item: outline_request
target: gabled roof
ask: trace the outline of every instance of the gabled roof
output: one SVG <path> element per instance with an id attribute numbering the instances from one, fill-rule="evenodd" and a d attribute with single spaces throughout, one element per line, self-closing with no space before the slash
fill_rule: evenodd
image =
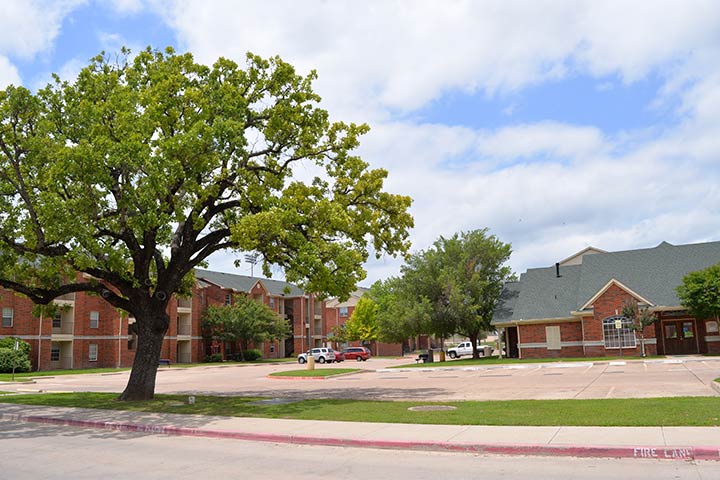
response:
<path id="1" fill-rule="evenodd" d="M 296 297 L 305 295 L 304 291 L 298 287 L 287 282 L 277 280 L 246 276 L 206 270 L 196 269 L 195 272 L 196 279 L 201 286 L 206 283 L 240 292 L 249 293 L 257 282 L 261 282 L 270 295 L 292 297 Z"/>
<path id="2" fill-rule="evenodd" d="M 520 282 L 507 283 L 492 324 L 542 319 L 569 318 L 572 313 L 590 305 L 592 300 L 613 281 L 637 298 L 655 306 L 680 306 L 675 290 L 687 273 L 703 269 L 720 262 L 720 242 L 713 242 L 683 245 L 672 245 L 663 241 L 657 247 L 616 252 L 598 252 L 582 255 L 580 264 L 560 266 L 560 278 L 556 276 L 555 267 L 530 269 L 521 275 Z"/>
<path id="3" fill-rule="evenodd" d="M 580 307 L 580 311 L 590 308 L 610 287 L 614 285 L 618 287 L 624 291 L 632 296 L 637 301 L 646 305 L 651 306 L 655 306 L 652 302 L 646 299 L 622 283 L 613 278 L 608 281 L 606 285 L 602 288 L 590 299 L 586 303 Z"/>
<path id="4" fill-rule="evenodd" d="M 577 265 L 582 263 L 583 259 L 586 255 L 601 253 L 607 253 L 606 251 L 590 246 L 582 250 L 559 262 L 560 266 L 573 265 Z"/>
<path id="5" fill-rule="evenodd" d="M 340 302 L 338 298 L 334 298 L 328 299 L 326 303 L 326 307 L 330 308 L 347 307 L 355 306 L 360 298 L 371 290 L 363 287 L 358 287 L 355 291 L 351 293 L 349 298 L 345 302 Z"/>

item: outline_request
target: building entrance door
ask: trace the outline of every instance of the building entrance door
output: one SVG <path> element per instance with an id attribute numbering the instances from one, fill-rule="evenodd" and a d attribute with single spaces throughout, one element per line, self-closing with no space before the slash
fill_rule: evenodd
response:
<path id="1" fill-rule="evenodd" d="M 684 320 L 662 321 L 665 349 L 665 353 L 669 355 L 674 355 L 695 354 L 699 353 L 698 345 L 696 324 L 695 320 L 689 320 Z"/>

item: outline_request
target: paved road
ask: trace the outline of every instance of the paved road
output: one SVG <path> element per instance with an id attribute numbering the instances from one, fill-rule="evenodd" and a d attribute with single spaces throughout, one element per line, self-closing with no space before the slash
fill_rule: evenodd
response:
<path id="1" fill-rule="evenodd" d="M 495 478 L 500 479 L 527 479 L 550 478 L 554 480 L 585 479 L 591 480 L 652 478 L 657 479 L 718 479 L 718 462 L 696 462 L 676 461 L 482 456 L 466 454 L 380 450 L 269 444 L 230 440 L 163 436 L 111 431 L 103 431 L 0 421 L 0 448 L 3 453 L 0 479 L 18 480 L 43 478 L 48 479 L 165 479 L 230 478 L 282 480 L 286 479 L 407 478 L 418 480 Z"/>
<path id="2" fill-rule="evenodd" d="M 268 379 L 267 374 L 276 371 L 305 368 L 296 364 L 267 364 L 251 366 L 210 366 L 187 369 L 175 368 L 161 368 L 158 373 L 156 393 L 200 393 L 308 398 L 348 398 L 398 400 L 474 400 L 608 398 L 681 396 L 708 396 L 718 394 L 709 385 L 714 378 L 720 377 L 720 357 L 705 357 L 691 361 L 674 360 L 672 364 L 660 361 L 593 363 L 573 362 L 562 364 L 521 364 L 506 368 L 469 369 L 461 367 L 451 370 L 428 369 L 394 370 L 385 367 L 403 364 L 408 360 L 372 359 L 367 362 L 348 362 L 338 365 L 325 365 L 326 368 L 358 367 L 364 369 L 364 373 L 321 381 Z M 85 375 L 38 379 L 35 385 L 3 385 L 3 390 L 22 389 L 52 391 L 98 391 L 121 392 L 127 382 L 128 372 L 114 375 Z"/>

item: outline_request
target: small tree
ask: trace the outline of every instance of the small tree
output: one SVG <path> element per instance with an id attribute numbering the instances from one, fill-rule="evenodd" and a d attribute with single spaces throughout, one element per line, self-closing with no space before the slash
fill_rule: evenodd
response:
<path id="1" fill-rule="evenodd" d="M 646 356 L 645 347 L 645 341 L 644 332 L 645 328 L 653 324 L 657 321 L 657 317 L 654 313 L 650 311 L 648 306 L 641 306 L 633 299 L 624 302 L 622 310 L 622 316 L 631 320 L 630 328 L 640 336 L 641 354 L 642 358 Z"/>
<path id="2" fill-rule="evenodd" d="M 682 306 L 686 308 L 694 317 L 701 319 L 706 319 L 713 318 L 717 320 L 720 316 L 720 264 L 718 264 L 699 271 L 691 272 L 683 278 L 683 283 L 677 287 L 677 292 Z"/>
<path id="3" fill-rule="evenodd" d="M 346 340 L 355 341 L 360 341 L 364 343 L 372 342 L 377 340 L 379 335 L 379 331 L 377 315 L 378 307 L 372 299 L 367 296 L 363 296 L 358 301 L 351 316 L 344 325 L 344 332 Z"/>
<path id="4" fill-rule="evenodd" d="M 279 339 L 291 334 L 291 328 L 289 324 L 269 308 L 263 304 L 244 296 L 235 296 L 233 305 L 211 306 L 203 313 L 202 327 L 210 331 L 212 336 L 222 341 L 233 342 L 240 342 L 240 359 L 245 360 L 244 353 L 248 348 L 249 341 L 255 343 L 271 340 Z"/>
<path id="5" fill-rule="evenodd" d="M 18 338 L 10 337 L 0 339 L 0 373 L 21 372 L 29 372 L 31 369 L 31 363 L 29 358 L 30 350 L 30 345 L 26 342 Z M 18 351 L 15 350 L 15 342 L 18 341 Z"/>

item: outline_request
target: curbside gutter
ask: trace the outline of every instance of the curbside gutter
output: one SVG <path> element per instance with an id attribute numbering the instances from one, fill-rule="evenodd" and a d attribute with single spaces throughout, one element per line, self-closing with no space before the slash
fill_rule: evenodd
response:
<path id="1" fill-rule="evenodd" d="M 428 451 L 442 451 L 483 454 L 539 456 L 558 456 L 596 458 L 628 458 L 670 460 L 705 460 L 720 461 L 720 447 L 704 446 L 612 446 L 512 444 L 487 444 L 435 442 L 379 440 L 371 440 L 331 437 L 318 437 L 298 435 L 253 433 L 236 431 L 181 427 L 169 425 L 153 425 L 117 422 L 110 422 L 15 414 L 0 414 L 0 419 L 12 421 L 142 433 L 164 435 L 202 437 L 278 443 L 346 447 Z"/>

